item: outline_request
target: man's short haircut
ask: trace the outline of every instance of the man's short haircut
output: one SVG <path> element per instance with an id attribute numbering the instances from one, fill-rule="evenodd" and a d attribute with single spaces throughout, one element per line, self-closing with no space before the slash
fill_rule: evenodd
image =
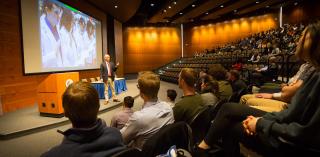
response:
<path id="1" fill-rule="evenodd" d="M 236 78 L 237 80 L 240 79 L 240 74 L 238 70 L 230 70 L 230 74 Z"/>
<path id="2" fill-rule="evenodd" d="M 158 92 L 160 88 L 160 80 L 159 76 L 154 73 L 150 71 L 142 71 L 144 72 L 140 72 L 138 78 L 138 88 L 139 88 L 141 93 L 142 93 L 149 98 L 153 99 L 156 98 L 157 98 Z"/>
<path id="3" fill-rule="evenodd" d="M 168 96 L 171 101 L 175 101 L 175 100 L 177 96 L 177 92 L 173 89 L 168 89 L 167 92 L 167 98 Z"/>
<path id="4" fill-rule="evenodd" d="M 197 80 L 197 73 L 194 69 L 190 68 L 183 68 L 180 73 L 180 78 L 184 80 L 185 83 L 190 87 L 194 87 L 195 84 Z"/>
<path id="5" fill-rule="evenodd" d="M 132 108 L 134 104 L 134 98 L 130 96 L 126 96 L 124 99 L 124 106 L 130 108 Z"/>
<path id="6" fill-rule="evenodd" d="M 62 97 L 62 102 L 64 110 L 66 115 L 70 120 L 74 126 L 86 126 L 94 124 L 96 122 L 97 118 L 98 111 L 100 106 L 98 93 L 94 87 L 89 83 L 85 82 L 77 82 L 72 84 L 67 88 Z"/>
<path id="7" fill-rule="evenodd" d="M 209 73 L 213 78 L 217 80 L 217 81 L 226 80 L 226 69 L 220 64 L 214 64 L 210 66 L 208 71 L 208 75 Z"/>

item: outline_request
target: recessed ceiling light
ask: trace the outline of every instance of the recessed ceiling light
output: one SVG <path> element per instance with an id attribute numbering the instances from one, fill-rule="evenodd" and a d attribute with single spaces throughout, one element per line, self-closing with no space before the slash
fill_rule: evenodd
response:
<path id="1" fill-rule="evenodd" d="M 235 14 L 237 11 L 238 10 L 234 10 Z"/>
<path id="2" fill-rule="evenodd" d="M 207 15 L 210 13 L 208 12 L 204 13 Z"/>
<path id="3" fill-rule="evenodd" d="M 266 8 L 269 8 L 271 6 L 267 5 Z"/>
<path id="4" fill-rule="evenodd" d="M 171 9 L 171 6 L 168 6 L 169 9 Z"/>
<path id="5" fill-rule="evenodd" d="M 116 6 L 115 4 L 114 8 L 118 8 L 117 4 Z"/>
<path id="6" fill-rule="evenodd" d="M 175 1 L 172 3 L 175 5 L 178 3 Z"/>
<path id="7" fill-rule="evenodd" d="M 256 4 L 260 3 L 258 2 L 260 1 L 256 1 Z"/>
<path id="8" fill-rule="evenodd" d="M 156 4 L 153 3 L 151 3 L 150 6 L 152 7 Z"/>
<path id="9" fill-rule="evenodd" d="M 195 7 L 195 4 L 192 4 L 192 7 Z"/>
<path id="10" fill-rule="evenodd" d="M 184 13 L 181 12 L 178 14 L 182 15 Z"/>
<path id="11" fill-rule="evenodd" d="M 295 2 L 294 4 L 295 6 L 298 5 L 298 2 Z"/>
<path id="12" fill-rule="evenodd" d="M 219 6 L 222 8 L 225 6 L 221 5 Z"/>

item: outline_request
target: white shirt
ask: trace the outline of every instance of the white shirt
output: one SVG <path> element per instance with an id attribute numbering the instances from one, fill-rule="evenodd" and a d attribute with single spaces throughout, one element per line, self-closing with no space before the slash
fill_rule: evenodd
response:
<path id="1" fill-rule="evenodd" d="M 62 27 L 59 32 L 61 39 L 61 43 L 62 60 L 62 65 L 65 67 L 73 67 L 78 66 L 77 61 L 77 53 L 76 44 L 71 33 L 67 31 L 65 27 Z"/>
<path id="2" fill-rule="evenodd" d="M 172 109 L 166 102 L 160 101 L 156 101 L 158 102 L 146 102 L 143 106 L 143 108 L 139 111 L 134 112 L 134 113 L 129 119 L 128 123 L 126 123 L 125 127 L 120 130 L 122 134 L 123 139 L 125 144 L 127 144 L 133 141 L 132 146 L 141 149 L 146 140 L 159 131 L 162 127 L 172 123 L 174 122 L 173 110 Z"/>
<path id="3" fill-rule="evenodd" d="M 60 39 L 56 40 L 51 30 L 47 24 L 45 18 L 47 16 L 43 15 L 40 18 L 40 22 L 41 44 L 42 60 L 42 64 L 43 68 L 58 67 L 61 63 L 61 57 L 60 55 L 61 53 L 60 44 L 61 46 Z"/>

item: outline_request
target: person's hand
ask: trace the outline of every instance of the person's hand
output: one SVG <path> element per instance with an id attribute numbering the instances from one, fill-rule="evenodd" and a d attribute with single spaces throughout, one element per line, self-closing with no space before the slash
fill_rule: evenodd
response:
<path id="1" fill-rule="evenodd" d="M 286 86 L 288 86 L 288 84 L 287 83 L 283 83 L 279 86 L 282 88 Z"/>
<path id="2" fill-rule="evenodd" d="M 249 118 L 248 118 L 246 119 L 242 122 L 242 123 L 244 130 L 247 135 L 250 135 L 251 133 L 248 127 Z"/>
<path id="3" fill-rule="evenodd" d="M 272 99 L 273 95 L 268 93 L 258 93 L 260 94 L 256 94 L 255 97 L 258 98 L 271 99 Z"/>
<path id="4" fill-rule="evenodd" d="M 245 130 L 245 132 L 249 135 L 254 135 L 256 132 L 256 124 L 258 120 L 260 117 L 256 117 L 249 115 L 251 116 L 248 116 L 246 120 L 243 121 L 243 126 Z"/>
<path id="5" fill-rule="evenodd" d="M 117 62 L 116 66 L 119 66 L 119 62 Z"/>

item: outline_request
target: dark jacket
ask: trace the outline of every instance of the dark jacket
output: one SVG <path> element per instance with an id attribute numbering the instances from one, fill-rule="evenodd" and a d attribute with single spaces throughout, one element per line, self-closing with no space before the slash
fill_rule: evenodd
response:
<path id="1" fill-rule="evenodd" d="M 91 156 L 98 157 L 104 157 L 109 156 L 118 152 L 124 149 L 125 147 L 123 143 L 121 134 L 118 129 L 109 127 L 106 126 L 105 122 L 99 119 L 93 127 L 89 128 L 73 128 L 66 130 L 68 131 L 63 132 L 64 138 L 61 144 L 53 148 L 40 156 L 45 157 L 93 157 Z"/>
<path id="2" fill-rule="evenodd" d="M 310 148 L 320 149 L 320 83 L 320 72 L 316 72 L 307 79 L 304 86 L 300 88 L 294 97 L 293 97 L 290 105 L 288 105 L 289 108 L 280 112 L 268 113 L 258 120 L 256 128 L 257 128 L 257 132 L 260 138 L 265 144 L 270 146 L 274 148 L 279 148 L 281 145 L 279 138 L 288 141 L 295 144 L 295 145 Z"/>
<path id="3" fill-rule="evenodd" d="M 103 82 L 107 82 L 108 78 L 108 70 L 105 60 L 102 64 L 101 62 L 100 69 L 100 76 L 103 80 Z M 117 69 L 117 65 L 116 67 L 114 63 L 110 61 L 109 64 L 110 64 L 111 74 L 111 79 L 114 80 L 115 76 L 115 72 Z"/>

